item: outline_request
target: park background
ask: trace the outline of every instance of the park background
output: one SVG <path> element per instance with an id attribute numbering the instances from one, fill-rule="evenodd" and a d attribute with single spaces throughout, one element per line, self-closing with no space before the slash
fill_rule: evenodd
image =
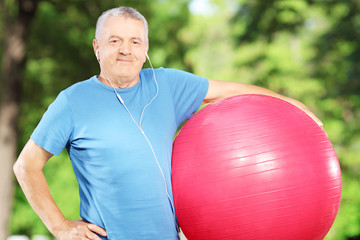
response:
<path id="1" fill-rule="evenodd" d="M 122 5 L 136 8 L 148 19 L 150 44 L 149 55 L 154 66 L 182 69 L 205 77 L 222 80 L 237 81 L 259 85 L 303 102 L 321 119 L 338 156 L 342 170 L 343 186 L 342 198 L 339 213 L 325 240 L 360 239 L 360 40 L 360 0 L 333 1 L 329 0 L 151 0 L 136 1 L 102 0 L 0 0 L 1 83 L 0 88 L 0 155 L 1 159 L 0 176 L 0 239 L 6 239 L 7 234 L 32 236 L 40 234 L 51 236 L 27 202 L 12 173 L 12 165 L 47 107 L 62 89 L 99 73 L 99 68 L 92 49 L 96 19 L 104 10 Z M 79 201 L 77 184 L 66 152 L 62 152 L 60 156 L 52 158 L 44 169 L 53 196 L 66 217 L 72 219 L 79 219 Z"/>

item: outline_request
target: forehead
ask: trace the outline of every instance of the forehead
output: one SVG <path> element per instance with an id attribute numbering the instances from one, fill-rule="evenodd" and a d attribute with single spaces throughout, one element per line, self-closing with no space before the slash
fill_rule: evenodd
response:
<path id="1" fill-rule="evenodd" d="M 128 17 L 118 16 L 111 16 L 107 18 L 105 22 L 104 22 L 102 35 L 105 37 L 114 36 L 124 37 L 131 38 L 135 37 L 140 38 L 145 38 L 145 27 L 142 21 Z"/>

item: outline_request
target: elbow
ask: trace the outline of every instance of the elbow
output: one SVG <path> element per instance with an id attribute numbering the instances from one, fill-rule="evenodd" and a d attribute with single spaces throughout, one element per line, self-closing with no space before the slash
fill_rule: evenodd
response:
<path id="1" fill-rule="evenodd" d="M 42 172 L 44 166 L 46 162 L 51 156 L 52 155 L 36 145 L 33 141 L 29 140 L 20 154 L 17 160 L 14 164 L 13 167 L 13 171 L 18 181 L 24 180 L 31 176 L 40 172 Z"/>
<path id="2" fill-rule="evenodd" d="M 21 159 L 19 159 L 14 163 L 13 168 L 14 175 L 16 176 L 16 177 L 18 181 L 19 181 L 25 177 L 27 173 L 28 172 L 26 168 L 22 162 Z"/>
<path id="3" fill-rule="evenodd" d="M 13 171 L 14 173 L 17 178 L 21 175 L 21 172 L 23 172 L 21 164 L 19 160 L 20 159 L 18 159 L 13 166 Z"/>

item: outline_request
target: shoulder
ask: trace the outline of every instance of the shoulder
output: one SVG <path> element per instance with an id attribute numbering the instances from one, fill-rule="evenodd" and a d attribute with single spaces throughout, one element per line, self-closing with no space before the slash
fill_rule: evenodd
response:
<path id="1" fill-rule="evenodd" d="M 88 94 L 91 93 L 91 89 L 95 89 L 97 85 L 95 80 L 96 76 L 94 76 L 90 78 L 85 80 L 80 81 L 76 83 L 61 91 L 62 92 L 58 95 L 63 95 L 70 99 L 74 98 L 83 97 Z"/>
<path id="2" fill-rule="evenodd" d="M 144 77 L 149 78 L 153 78 L 154 72 L 156 77 L 159 80 L 175 80 L 179 79 L 183 80 L 190 79 L 206 79 L 189 72 L 182 70 L 170 68 L 166 68 L 160 67 L 161 68 L 154 69 L 154 70 L 150 68 L 144 69 L 141 70 L 141 73 Z"/>
<path id="3" fill-rule="evenodd" d="M 62 91 L 69 93 L 79 91 L 83 89 L 84 87 L 86 88 L 90 87 L 95 84 L 94 78 L 96 78 L 96 76 L 94 76 L 88 79 L 77 82 Z"/>
<path id="4" fill-rule="evenodd" d="M 140 75 L 146 78 L 153 78 L 153 76 L 155 73 L 156 77 L 164 77 L 163 75 L 165 74 L 166 70 L 162 67 L 154 69 L 150 68 L 146 68 L 141 70 Z"/>

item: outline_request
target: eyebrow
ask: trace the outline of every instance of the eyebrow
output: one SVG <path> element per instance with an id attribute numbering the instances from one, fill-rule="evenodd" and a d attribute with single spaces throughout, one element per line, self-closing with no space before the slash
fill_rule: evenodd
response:
<path id="1" fill-rule="evenodd" d="M 118 38 L 122 39 L 122 37 L 116 35 L 112 35 L 107 39 L 109 40 L 113 38 Z M 138 40 L 142 42 L 144 41 L 139 37 L 132 37 L 129 39 L 134 40 Z"/>

